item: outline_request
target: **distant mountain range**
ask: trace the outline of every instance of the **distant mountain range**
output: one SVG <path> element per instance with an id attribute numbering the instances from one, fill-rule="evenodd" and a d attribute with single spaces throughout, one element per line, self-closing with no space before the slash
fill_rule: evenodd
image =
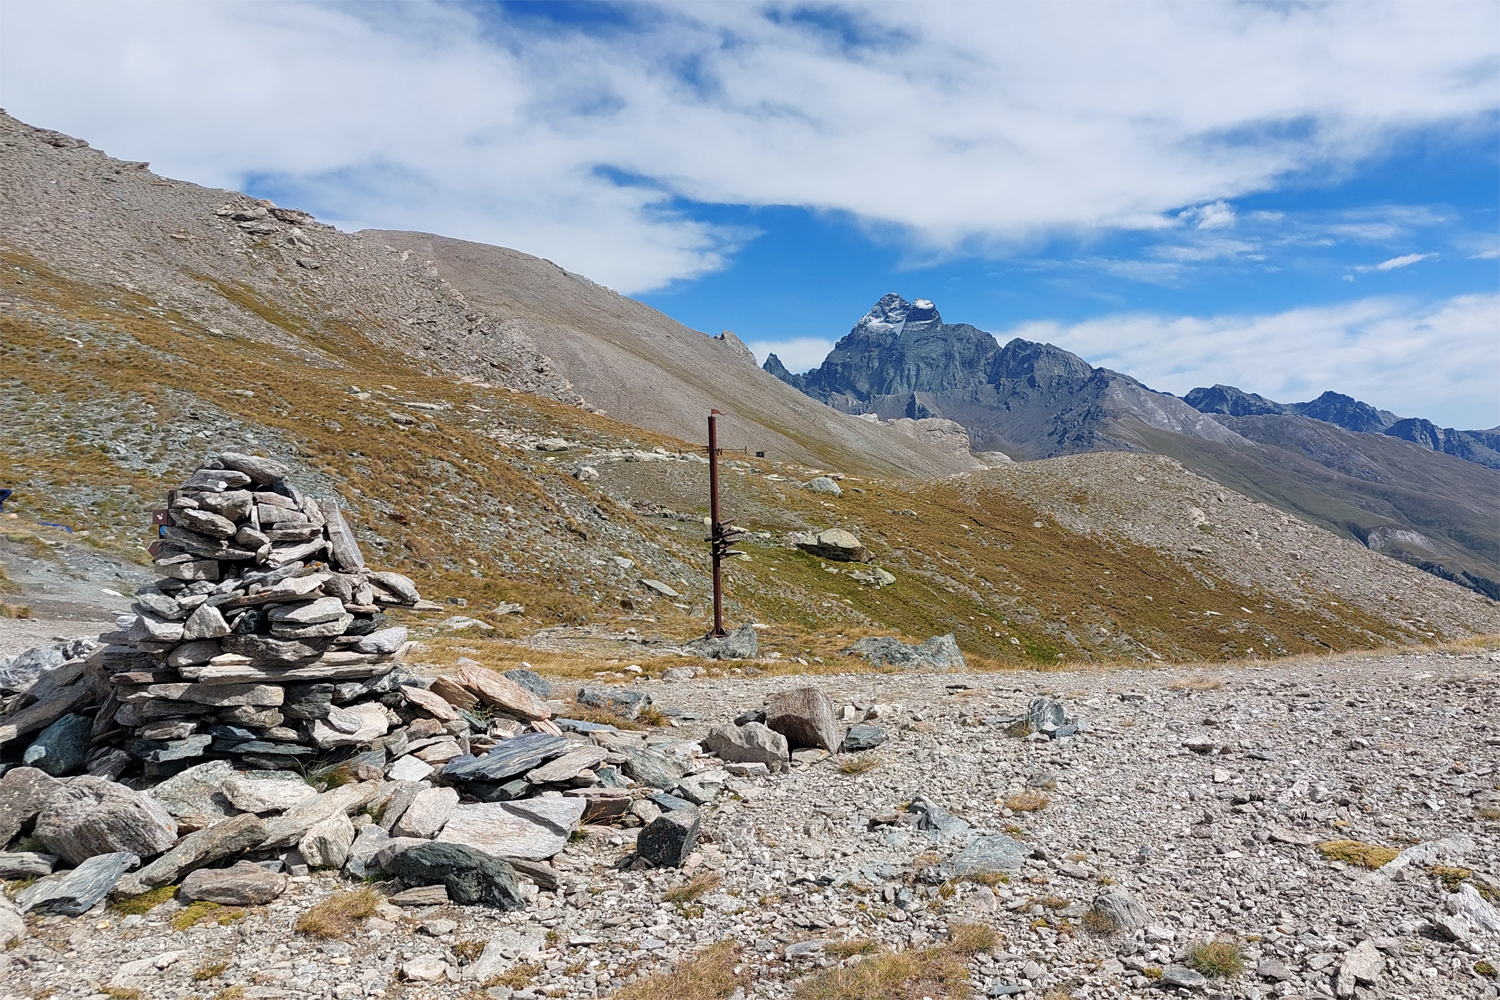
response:
<path id="1" fill-rule="evenodd" d="M 1005 344 L 971 324 L 946 324 L 931 300 L 883 296 L 813 371 L 793 375 L 773 353 L 762 367 L 781 380 L 843 412 L 891 418 L 943 417 L 964 425 L 975 453 L 1001 452 L 1019 461 L 1102 450 L 1144 450 L 1174 456 L 1196 472 L 1342 533 L 1380 551 L 1500 599 L 1500 471 L 1500 430 L 1471 431 L 1441 428 L 1422 418 L 1403 418 L 1343 394 L 1328 392 L 1309 402 L 1284 404 L 1226 385 L 1195 389 L 1182 398 L 1153 390 L 1127 375 L 1097 367 L 1056 346 L 1015 339 Z"/>

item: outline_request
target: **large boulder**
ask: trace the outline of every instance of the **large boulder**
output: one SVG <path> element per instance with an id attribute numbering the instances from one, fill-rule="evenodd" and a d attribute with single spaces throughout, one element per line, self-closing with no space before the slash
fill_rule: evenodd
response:
<path id="1" fill-rule="evenodd" d="M 820 747 L 836 753 L 842 745 L 842 734 L 834 716 L 834 707 L 830 699 L 819 688 L 803 687 L 771 695 L 767 701 L 765 726 L 785 736 L 792 749 Z"/>
<path id="2" fill-rule="evenodd" d="M 747 660 L 756 658 L 758 654 L 758 639 L 754 626 L 747 623 L 726 636 L 716 637 L 706 637 L 689 642 L 684 647 L 687 652 L 706 659 L 725 660 Z"/>
<path id="3" fill-rule="evenodd" d="M 818 557 L 835 561 L 868 562 L 872 557 L 872 553 L 866 548 L 858 537 L 848 530 L 840 528 L 831 528 L 813 536 L 801 535 L 795 537 L 794 542 L 800 549 Z"/>
<path id="4" fill-rule="evenodd" d="M 386 867 L 394 875 L 411 886 L 444 885 L 451 901 L 465 905 L 481 903 L 507 911 L 521 910 L 526 905 L 514 869 L 501 858 L 466 845 L 456 843 L 430 842 L 406 849 L 392 857 Z"/>
<path id="5" fill-rule="evenodd" d="M 926 669 L 938 671 L 967 670 L 967 665 L 952 633 L 930 638 L 917 645 L 908 644 L 891 637 L 868 637 L 858 640 L 842 652 L 849 654 L 863 655 L 873 666 L 887 665 L 907 669 Z"/>
<path id="6" fill-rule="evenodd" d="M 624 689 L 585 686 L 579 689 L 576 695 L 576 701 L 581 704 L 607 711 L 631 720 L 636 719 L 646 707 L 650 706 L 652 700 L 650 695 L 643 691 Z"/>
<path id="7" fill-rule="evenodd" d="M 1017 874 L 1029 853 L 1029 849 L 1004 834 L 995 834 L 977 838 L 957 854 L 938 866 L 945 878 L 955 879 L 973 875 Z"/>
<path id="8" fill-rule="evenodd" d="M 35 818 L 48 798 L 63 786 L 61 782 L 39 769 L 30 767 L 15 767 L 0 776 L 0 846 L 7 844 L 18 834 L 25 825 Z"/>
<path id="9" fill-rule="evenodd" d="M 94 856 L 105 854 L 128 853 L 143 857 L 153 857 L 171 848 L 177 838 L 177 822 L 155 800 L 115 782 L 92 776 L 80 776 L 67 781 L 50 796 L 38 814 L 34 834 L 51 852 L 76 865 Z"/>
<path id="10" fill-rule="evenodd" d="M 416 795 L 390 830 L 393 836 L 429 839 L 438 835 L 448 821 L 460 797 L 458 791 L 450 787 L 424 789 Z"/>
<path id="11" fill-rule="evenodd" d="M 743 725 L 726 724 L 714 727 L 703 740 L 704 749 L 730 763 L 763 763 L 772 771 L 785 770 L 789 757 L 788 739 L 758 722 L 750 722 Z"/>
<path id="12" fill-rule="evenodd" d="M 336 870 L 344 866 L 355 838 L 355 829 L 348 815 L 339 810 L 312 825 L 298 842 L 298 850 L 311 868 L 324 868 Z"/>
<path id="13" fill-rule="evenodd" d="M 248 861 L 241 861 L 226 869 L 199 869 L 189 874 L 182 882 L 178 898 L 189 901 L 199 900 L 231 906 L 265 905 L 280 896 L 286 889 L 289 881 L 287 876 Z"/>
<path id="14" fill-rule="evenodd" d="M 187 768 L 152 787 L 147 794 L 175 818 L 196 817 L 196 825 L 204 825 L 231 812 L 228 801 L 222 792 L 223 784 L 236 774 L 227 760 L 214 760 Z"/>

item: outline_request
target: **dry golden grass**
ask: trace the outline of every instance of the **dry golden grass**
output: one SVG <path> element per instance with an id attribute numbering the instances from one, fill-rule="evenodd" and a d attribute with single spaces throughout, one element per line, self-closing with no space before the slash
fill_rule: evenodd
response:
<path id="1" fill-rule="evenodd" d="M 688 882 L 668 890 L 664 895 L 665 901 L 676 904 L 683 904 L 692 902 L 722 885 L 722 877 L 717 873 L 707 872 L 694 877 Z"/>
<path id="2" fill-rule="evenodd" d="M 1373 869 L 1377 869 L 1395 859 L 1401 853 L 1395 848 L 1383 847 L 1353 840 L 1338 840 L 1321 843 L 1317 848 L 1325 857 L 1352 865 Z"/>
<path id="3" fill-rule="evenodd" d="M 1034 790 L 1025 790 L 1005 798 L 1005 806 L 1013 812 L 1033 812 L 1042 810 L 1049 804 L 1050 800 L 1046 795 Z"/>
<path id="4" fill-rule="evenodd" d="M 878 951 L 879 945 L 875 940 L 867 938 L 861 938 L 840 942 L 834 942 L 827 945 L 823 949 L 825 954 L 840 959 L 868 955 Z"/>
<path id="5" fill-rule="evenodd" d="M 227 987 L 213 996 L 212 1000 L 244 1000 L 246 992 L 242 985 L 236 984 Z"/>
<path id="6" fill-rule="evenodd" d="M 1221 677 L 1198 674 L 1169 684 L 1169 689 L 1181 691 L 1208 691 L 1221 689 L 1225 683 Z"/>
<path id="7" fill-rule="evenodd" d="M 1244 955 L 1242 950 L 1235 942 L 1223 939 L 1216 940 L 1195 945 L 1188 952 L 1186 963 L 1200 973 L 1212 979 L 1232 978 L 1239 975 L 1244 967 Z"/>
<path id="8" fill-rule="evenodd" d="M 740 948 L 732 942 L 726 941 L 714 945 L 683 960 L 668 972 L 654 974 L 627 985 L 611 993 L 612 1000 L 726 1000 L 738 989 L 749 985 L 749 977 L 739 964 Z"/>
<path id="9" fill-rule="evenodd" d="M 842 774 L 853 775 L 864 773 L 880 766 L 883 762 L 882 758 L 872 752 L 863 754 L 844 756 L 839 760 L 838 769 Z"/>
<path id="10" fill-rule="evenodd" d="M 198 966 L 191 974 L 193 980 L 199 982 L 209 980 L 220 976 L 228 967 L 228 961 L 209 963 Z"/>
<path id="11" fill-rule="evenodd" d="M 1432 874 L 1438 878 L 1448 892 L 1456 892 L 1461 884 L 1473 876 L 1472 870 L 1454 866 L 1435 865 L 1431 868 Z"/>
<path id="12" fill-rule="evenodd" d="M 978 924 L 958 924 L 950 929 L 950 941 L 938 946 L 875 954 L 848 965 L 828 970 L 799 984 L 793 1000 L 917 1000 L 926 996 L 936 1000 L 961 1000 L 970 996 L 967 963 L 976 953 L 994 948 L 997 938 L 993 928 Z"/>
<path id="13" fill-rule="evenodd" d="M 328 939 L 345 937 L 358 928 L 363 920 L 373 915 L 384 898 L 376 891 L 368 886 L 356 890 L 338 891 L 315 904 L 297 919 L 295 926 L 297 932 L 311 936 Z"/>
<path id="14" fill-rule="evenodd" d="M 491 978 L 483 985 L 487 987 L 498 986 L 505 986 L 515 990 L 525 989 L 544 968 L 543 964 L 527 962 L 518 964 L 505 972 Z"/>

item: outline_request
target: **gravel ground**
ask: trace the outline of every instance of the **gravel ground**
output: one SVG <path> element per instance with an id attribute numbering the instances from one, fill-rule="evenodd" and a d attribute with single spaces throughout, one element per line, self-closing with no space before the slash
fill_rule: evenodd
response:
<path id="1" fill-rule="evenodd" d="M 0 998 L 90 996 L 107 984 L 148 997 L 210 997 L 235 984 L 249 997 L 448 997 L 458 995 L 596 997 L 722 939 L 740 942 L 753 997 L 790 997 L 801 979 L 837 961 L 816 943 L 868 938 L 894 949 L 942 942 L 952 921 L 982 921 L 999 931 L 999 945 L 970 964 L 975 994 L 1088 997 L 1164 995 L 1150 975 L 1181 960 L 1196 940 L 1230 938 L 1244 951 L 1245 973 L 1208 982 L 1203 996 L 1332 996 L 1346 953 L 1368 939 L 1384 959 L 1383 971 L 1357 997 L 1495 997 L 1494 981 L 1474 973 L 1476 964 L 1500 965 L 1500 936 L 1448 940 L 1432 925 L 1450 897 L 1428 864 L 1411 864 L 1396 880 L 1326 858 L 1311 843 L 1346 838 L 1399 849 L 1448 837 L 1449 860 L 1484 877 L 1500 872 L 1500 727 L 1494 717 L 1500 653 L 1476 650 L 1296 661 L 1216 670 L 824 676 L 810 679 L 839 703 L 877 709 L 891 734 L 870 771 L 846 775 L 834 759 L 795 764 L 789 774 L 740 781 L 707 812 L 704 835 L 685 872 L 619 869 L 635 830 L 591 826 L 555 860 L 563 885 L 518 914 L 450 905 L 405 910 L 389 904 L 347 940 L 322 942 L 292 932 L 295 917 L 341 884 L 335 875 L 305 876 L 272 905 L 180 932 L 170 927 L 177 902 L 128 918 L 100 907 L 83 917 L 34 919 L 33 936 L 0 957 Z M 907 824 L 879 825 L 919 793 L 978 827 L 1010 832 L 1032 855 L 1008 884 L 943 883 L 930 867 L 956 850 Z M 785 677 L 647 684 L 659 704 L 701 716 L 680 723 L 695 735 L 799 681 Z M 1106 887 L 1128 890 L 1149 912 L 1148 926 L 1130 935 L 1096 938 L 1082 927 L 1088 904 Z M 1039 694 L 1056 696 L 1086 729 L 1063 740 L 1008 737 L 1003 725 Z M 469 960 L 481 944 L 495 939 L 515 958 L 485 971 L 513 972 L 510 985 L 483 986 Z M 704 873 L 723 879 L 694 902 L 668 903 L 666 891 Z M 1026 790 L 1048 799 L 1040 809 L 1015 813 L 1004 804 Z M 463 984 L 409 978 L 435 974 Z"/>

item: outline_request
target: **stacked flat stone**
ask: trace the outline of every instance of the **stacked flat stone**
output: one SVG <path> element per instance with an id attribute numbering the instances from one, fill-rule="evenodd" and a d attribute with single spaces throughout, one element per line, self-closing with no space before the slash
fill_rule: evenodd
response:
<path id="1" fill-rule="evenodd" d="M 233 452 L 214 455 L 170 496 L 152 554 L 164 578 L 139 592 L 132 613 L 120 618 L 98 655 L 114 689 L 94 721 L 95 742 L 114 742 L 125 754 L 115 760 L 121 770 L 140 760 L 149 774 L 171 771 L 202 758 L 238 760 L 251 767 L 290 768 L 347 748 L 350 754 L 386 733 L 391 720 L 380 698 L 392 696 L 404 675 L 396 672 L 407 638 L 406 628 L 388 625 L 384 610 L 424 606 L 417 589 L 407 576 L 367 569 L 354 536 L 333 501 L 305 496 L 288 480 L 289 468 L 275 460 Z"/>

